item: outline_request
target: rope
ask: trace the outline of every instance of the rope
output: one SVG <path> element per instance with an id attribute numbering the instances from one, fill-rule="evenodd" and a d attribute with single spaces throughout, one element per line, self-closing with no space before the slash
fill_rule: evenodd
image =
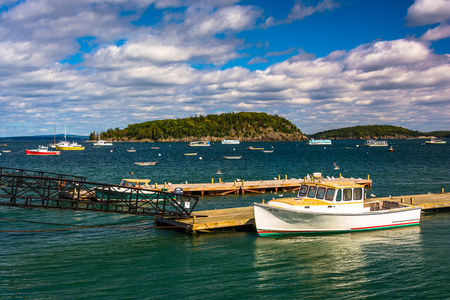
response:
<path id="1" fill-rule="evenodd" d="M 135 221 L 111 224 L 93 225 L 89 226 L 72 224 L 56 223 L 43 222 L 22 220 L 13 219 L 5 218 L 0 218 L 2 220 L 16 222 L 30 223 L 47 225 L 62 226 L 70 226 L 74 228 L 47 229 L 49 230 L 1 230 L 0 233 L 24 233 L 47 232 L 53 232 L 62 231 L 77 230 L 91 228 L 99 228 L 122 229 L 145 229 L 181 228 L 178 226 L 126 226 L 128 227 L 122 226 L 115 226 L 118 225 L 123 225 L 141 222 L 147 221 L 151 220 L 149 219 L 139 220 Z"/>

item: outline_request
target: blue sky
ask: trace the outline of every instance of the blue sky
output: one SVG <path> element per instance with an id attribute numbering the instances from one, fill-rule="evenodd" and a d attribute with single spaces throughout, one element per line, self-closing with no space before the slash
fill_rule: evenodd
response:
<path id="1" fill-rule="evenodd" d="M 236 111 L 257 111 L 284 116 L 306 133 L 359 125 L 390 124 L 421 131 L 450 130 L 450 0 L 347 0 L 290 1 L 182 0 L 112 0 L 106 1 L 76 0 L 0 0 L 0 136 L 52 134 L 55 123 L 60 134 L 65 126 L 71 134 L 87 134 L 146 121 Z"/>

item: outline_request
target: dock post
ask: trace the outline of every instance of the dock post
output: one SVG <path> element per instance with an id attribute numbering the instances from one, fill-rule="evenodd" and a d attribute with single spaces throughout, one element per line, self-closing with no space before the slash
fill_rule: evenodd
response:
<path id="1" fill-rule="evenodd" d="M 222 183 L 221 178 L 219 178 L 219 183 Z"/>
<path id="2" fill-rule="evenodd" d="M 234 180 L 234 187 L 236 187 L 236 180 Z"/>
<path id="3" fill-rule="evenodd" d="M 410 204 L 413 205 L 413 198 L 411 196 L 410 200 Z"/>
<path id="4" fill-rule="evenodd" d="M 367 177 L 367 180 L 370 180 L 370 175 L 368 173 Z"/>
<path id="5" fill-rule="evenodd" d="M 214 184 L 214 180 L 215 179 L 211 178 L 211 184 Z"/>
<path id="6" fill-rule="evenodd" d="M 342 178 L 342 176 L 340 172 L 339 174 L 339 178 Z"/>
<path id="7" fill-rule="evenodd" d="M 403 199 L 402 197 L 400 202 L 403 203 Z"/>
<path id="8" fill-rule="evenodd" d="M 242 182 L 242 186 L 244 186 L 245 181 L 243 179 Z"/>
<path id="9" fill-rule="evenodd" d="M 168 183 L 164 182 L 164 188 L 167 189 L 167 184 Z"/>
<path id="10" fill-rule="evenodd" d="M 265 201 L 266 200 L 262 199 L 262 204 L 265 204 Z"/>
<path id="11" fill-rule="evenodd" d="M 280 175 L 278 175 L 278 180 L 280 180 Z"/>
<path id="12" fill-rule="evenodd" d="M 155 183 L 155 189 L 159 188 L 158 187 L 157 183 Z"/>
<path id="13" fill-rule="evenodd" d="M 285 180 L 287 180 L 287 175 L 285 173 Z"/>
<path id="14" fill-rule="evenodd" d="M 441 191 L 442 194 L 444 194 L 444 188 L 442 188 Z"/>

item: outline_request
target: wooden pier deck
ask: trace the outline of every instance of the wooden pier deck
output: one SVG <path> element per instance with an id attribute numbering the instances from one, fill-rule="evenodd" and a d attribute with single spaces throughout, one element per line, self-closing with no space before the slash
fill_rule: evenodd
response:
<path id="1" fill-rule="evenodd" d="M 156 217 L 157 223 L 174 226 L 183 229 L 189 234 L 226 231 L 254 231 L 254 219 L 253 206 L 249 207 L 243 207 L 223 209 L 212 210 L 193 212 L 193 218 L 185 219 L 180 219 L 169 217 Z M 442 209 L 450 209 L 450 193 L 438 193 L 434 194 L 428 194 L 401 196 L 392 197 L 374 198 L 365 199 L 367 202 L 378 201 L 393 201 L 411 204 L 422 207 L 422 212 L 436 212 Z"/>
<path id="2" fill-rule="evenodd" d="M 256 193 L 275 192 L 284 192 L 297 190 L 304 179 L 287 179 L 285 175 L 285 179 L 260 180 L 258 181 L 248 181 L 244 180 L 231 182 L 224 182 L 219 178 L 219 182 L 214 182 L 214 180 L 210 183 L 196 183 L 174 184 L 169 185 L 166 183 L 163 188 L 158 184 L 156 189 L 160 190 L 164 189 L 169 192 L 173 192 L 175 188 L 179 187 L 183 189 L 185 195 L 224 195 L 232 193 L 235 194 Z M 341 177 L 339 178 L 324 178 L 323 181 L 328 182 L 349 182 L 363 185 L 367 187 L 372 187 L 372 180 L 359 178 L 347 178 Z"/>

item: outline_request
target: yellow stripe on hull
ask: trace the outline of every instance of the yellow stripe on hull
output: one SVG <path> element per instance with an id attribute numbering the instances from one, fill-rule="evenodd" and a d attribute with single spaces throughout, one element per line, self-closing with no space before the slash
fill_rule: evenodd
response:
<path id="1" fill-rule="evenodd" d="M 56 150 L 83 150 L 86 148 L 84 147 L 60 147 L 56 146 Z"/>

